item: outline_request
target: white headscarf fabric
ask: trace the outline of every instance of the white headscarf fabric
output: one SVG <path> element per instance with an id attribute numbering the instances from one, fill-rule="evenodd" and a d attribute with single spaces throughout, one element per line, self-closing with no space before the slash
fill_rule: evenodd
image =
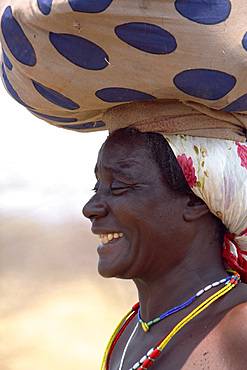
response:
<path id="1" fill-rule="evenodd" d="M 175 155 L 187 181 L 193 192 L 205 202 L 213 214 L 220 218 L 229 231 L 229 235 L 225 239 L 223 255 L 230 267 L 238 271 L 243 281 L 247 281 L 247 199 L 246 195 L 247 185 L 247 144 L 235 141 L 209 138 L 202 138 L 180 135 L 170 135 L 164 134 L 164 136 L 169 143 Z"/>

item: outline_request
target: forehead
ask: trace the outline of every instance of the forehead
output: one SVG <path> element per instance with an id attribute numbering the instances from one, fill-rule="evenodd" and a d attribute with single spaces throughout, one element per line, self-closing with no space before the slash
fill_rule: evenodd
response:
<path id="1" fill-rule="evenodd" d="M 96 166 L 96 172 L 98 172 L 100 168 L 106 170 L 110 170 L 116 172 L 128 172 L 133 169 L 138 170 L 143 170 L 144 166 L 150 165 L 152 167 L 156 165 L 156 164 L 152 158 L 151 152 L 143 140 L 131 140 L 128 138 L 116 136 L 110 137 L 103 145 L 99 152 L 98 158 Z"/>

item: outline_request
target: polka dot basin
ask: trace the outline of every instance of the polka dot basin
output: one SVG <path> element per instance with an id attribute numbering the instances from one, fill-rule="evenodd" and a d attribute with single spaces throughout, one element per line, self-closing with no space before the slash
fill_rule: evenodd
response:
<path id="1" fill-rule="evenodd" d="M 104 11 L 112 2 L 112 0 L 93 0 L 95 1 L 89 0 L 69 0 L 69 3 L 71 7 L 74 11 L 80 12 L 91 13 L 98 13 Z"/>
<path id="2" fill-rule="evenodd" d="M 40 117 L 51 121 L 58 122 L 70 123 L 75 122 L 78 120 L 74 118 L 61 117 L 53 116 L 37 112 L 33 110 L 31 110 L 31 112 Z"/>
<path id="3" fill-rule="evenodd" d="M 32 108 L 26 104 L 20 97 L 11 84 L 8 78 L 3 64 L 2 65 L 2 74 L 5 85 L 7 90 L 12 97 L 19 103 L 27 108 Z"/>
<path id="4" fill-rule="evenodd" d="M 231 1 L 227 0 L 155 0 L 151 1 L 115 0 L 1 0 L 0 5 L 0 54 L 2 79 L 6 88 L 16 101 L 28 108 L 31 113 L 56 126 L 79 131 L 103 130 L 107 126 L 106 113 L 108 109 L 123 104 L 142 101 L 146 104 L 156 104 L 163 100 L 170 99 L 186 103 L 190 102 L 214 112 L 221 112 L 226 117 L 230 117 L 232 111 L 238 121 L 247 113 L 247 89 L 245 80 L 247 53 L 247 4 L 246 0 Z"/>
<path id="5" fill-rule="evenodd" d="M 76 130 L 87 130 L 96 129 L 100 128 L 105 127 L 105 123 L 103 121 L 100 121 L 96 122 L 90 122 L 81 124 L 65 125 L 59 125 L 59 127 L 64 128 Z"/>
<path id="6" fill-rule="evenodd" d="M 10 51 L 15 58 L 20 62 L 28 66 L 34 66 L 36 63 L 36 56 L 33 48 L 30 42 L 23 31 L 21 27 L 17 21 L 13 16 L 11 7 L 7 7 L 2 16 L 1 21 L 1 27 L 3 36 L 6 43 Z"/>
<path id="7" fill-rule="evenodd" d="M 68 98 L 61 94 L 56 91 L 44 86 L 38 82 L 32 81 L 35 88 L 44 98 L 56 105 L 64 108 L 70 110 L 74 110 L 79 108 L 79 105 Z"/>
<path id="8" fill-rule="evenodd" d="M 189 1 L 185 0 L 176 0 L 175 3 L 175 7 L 178 12 L 184 17 L 190 20 L 198 23 L 211 25 L 220 23 L 226 20 L 230 14 L 231 8 L 231 4 L 229 0 L 215 0 L 211 1 L 199 0 L 194 0 Z"/>
<path id="9" fill-rule="evenodd" d="M 192 70 L 184 71 L 178 74 L 174 79 L 174 83 L 180 90 L 189 95 L 203 99 L 210 100 L 216 100 L 221 98 L 227 94 L 228 92 L 232 90 L 236 82 L 234 76 L 219 71 L 199 69 L 197 70 Z"/>
<path id="10" fill-rule="evenodd" d="M 80 67 L 90 70 L 99 70 L 103 69 L 108 66 L 107 60 L 109 59 L 107 55 L 100 47 L 88 40 L 81 37 L 76 36 L 67 34 L 57 34 L 50 32 L 50 40 L 53 45 L 60 54 L 61 55 L 72 63 Z"/>
<path id="11" fill-rule="evenodd" d="M 8 58 L 5 52 L 4 51 L 3 47 L 2 49 L 3 59 L 6 66 L 9 70 L 12 70 L 13 66 L 9 59 Z"/>
<path id="12" fill-rule="evenodd" d="M 247 32 L 246 32 L 243 38 L 242 43 L 245 50 L 247 51 Z"/>
<path id="13" fill-rule="evenodd" d="M 121 40 L 134 47 L 145 52 L 155 54 L 168 54 L 172 52 L 176 49 L 177 44 L 175 39 L 170 33 L 165 30 L 161 28 L 151 24 L 141 23 L 129 23 L 117 26 L 115 30 L 116 34 Z"/>
<path id="14" fill-rule="evenodd" d="M 128 102 L 142 100 L 153 99 L 155 98 L 151 95 L 144 93 L 143 92 L 130 89 L 122 88 L 105 88 L 107 89 L 103 89 L 96 92 L 96 96 L 100 99 L 106 102 L 118 103 L 123 102 Z"/>
<path id="15" fill-rule="evenodd" d="M 223 109 L 225 111 L 229 111 L 238 112 L 247 111 L 247 94 L 245 94 L 233 102 Z"/>
<path id="16" fill-rule="evenodd" d="M 52 0 L 37 0 L 38 6 L 40 10 L 44 15 L 48 15 L 50 13 L 52 5 Z"/>

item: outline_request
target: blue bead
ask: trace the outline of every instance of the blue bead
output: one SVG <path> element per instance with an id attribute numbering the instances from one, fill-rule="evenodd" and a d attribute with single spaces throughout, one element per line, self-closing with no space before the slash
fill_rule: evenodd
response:
<path id="1" fill-rule="evenodd" d="M 105 123 L 102 121 L 98 121 L 96 122 L 91 122 L 78 124 L 72 125 L 59 125 L 59 127 L 64 128 L 66 128 L 74 130 L 86 130 L 96 128 L 101 128 L 105 127 Z"/>
<path id="2" fill-rule="evenodd" d="M 77 122 L 77 119 L 73 118 L 61 117 L 49 115 L 37 112 L 35 110 L 31 110 L 30 108 L 30 111 L 38 116 L 39 116 L 46 119 L 56 122 L 61 122 L 68 123 Z"/>
<path id="3" fill-rule="evenodd" d="M 80 37 L 68 34 L 58 34 L 50 32 L 50 40 L 53 45 L 60 54 L 72 63 L 80 67 L 90 70 L 101 70 L 108 66 L 107 60 L 109 61 L 108 55 L 100 47 L 88 40 Z"/>
<path id="4" fill-rule="evenodd" d="M 37 0 L 38 6 L 43 15 L 49 15 L 49 14 L 51 10 L 53 0 Z"/>
<path id="5" fill-rule="evenodd" d="M 216 100 L 221 98 L 231 91 L 235 85 L 236 81 L 235 77 L 226 73 L 217 70 L 197 69 L 193 70 L 187 70 L 180 73 L 174 77 L 174 83 L 177 88 L 185 93 L 189 95 L 207 100 Z"/>
<path id="6" fill-rule="evenodd" d="M 107 8 L 109 7 L 113 0 L 69 0 L 69 3 L 72 9 L 73 10 L 78 12 L 91 13 L 98 13 L 102 12 Z"/>
<path id="7" fill-rule="evenodd" d="M 211 25 L 220 23 L 224 21 L 228 18 L 231 11 L 231 4 L 229 0 L 216 0 L 212 1 L 206 0 L 175 0 L 175 6 L 176 10 L 184 17 L 188 19 L 197 23 L 202 24 Z"/>
<path id="8" fill-rule="evenodd" d="M 168 32 L 160 27 L 151 24 L 141 23 L 128 23 L 120 25 L 115 28 L 115 32 L 118 37 L 123 41 L 128 44 L 142 51 L 153 54 L 168 54 L 172 52 L 176 49 L 177 45 L 176 41 L 173 35 Z"/>
<path id="9" fill-rule="evenodd" d="M 143 100 L 156 99 L 155 97 L 149 94 L 139 91 L 130 89 L 122 88 L 118 88 L 114 87 L 116 88 L 107 88 L 100 90 L 98 90 L 95 94 L 98 98 L 106 102 L 113 103 L 127 102 Z"/>
<path id="10" fill-rule="evenodd" d="M 19 103 L 27 108 L 33 109 L 29 106 L 24 102 L 22 100 L 19 96 L 18 94 L 12 86 L 6 74 L 5 67 L 4 69 L 4 65 L 2 62 L 2 73 L 3 79 L 5 83 L 6 88 L 10 95 Z"/>
<path id="11" fill-rule="evenodd" d="M 10 51 L 17 60 L 22 63 L 28 66 L 34 66 L 36 63 L 36 59 L 35 52 L 31 44 L 25 35 L 22 29 L 19 24 L 13 16 L 11 8 L 9 5 L 5 10 L 2 16 L 1 22 L 1 26 L 4 39 Z"/>
<path id="12" fill-rule="evenodd" d="M 221 110 L 225 111 L 242 112 L 247 111 L 247 94 L 245 94 L 239 98 Z"/>
<path id="13" fill-rule="evenodd" d="M 5 52 L 4 53 L 4 49 L 2 47 L 3 59 L 6 66 L 9 70 L 12 70 L 13 66 L 9 59 L 8 58 Z"/>
<path id="14" fill-rule="evenodd" d="M 46 99 L 56 105 L 69 110 L 75 110 L 79 108 L 79 105 L 70 99 L 61 94 L 56 91 L 45 86 L 35 81 L 32 81 L 33 84 L 36 90 Z"/>

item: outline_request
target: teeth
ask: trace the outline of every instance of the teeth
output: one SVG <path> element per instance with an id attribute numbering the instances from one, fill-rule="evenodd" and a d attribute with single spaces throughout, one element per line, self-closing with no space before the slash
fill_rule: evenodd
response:
<path id="1" fill-rule="evenodd" d="M 108 244 L 110 241 L 118 239 L 122 237 L 123 237 L 124 234 L 120 232 L 121 233 L 116 233 L 102 234 L 98 236 L 99 239 L 102 244 Z"/>
<path id="2" fill-rule="evenodd" d="M 112 234 L 108 234 L 108 240 L 111 241 L 114 237 Z M 115 235 L 115 234 L 114 233 L 114 235 Z"/>

